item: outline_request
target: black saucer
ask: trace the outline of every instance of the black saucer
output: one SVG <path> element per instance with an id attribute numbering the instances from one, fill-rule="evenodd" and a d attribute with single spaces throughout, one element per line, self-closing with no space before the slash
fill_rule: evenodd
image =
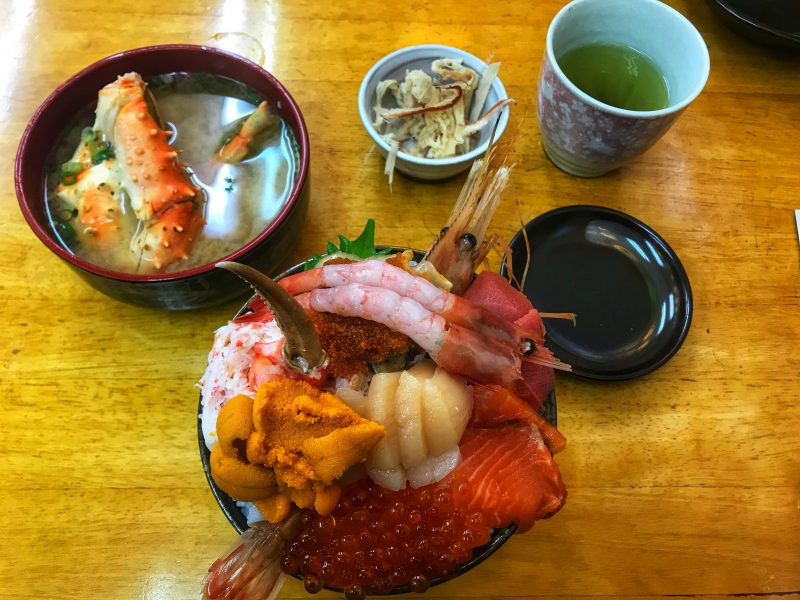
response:
<path id="1" fill-rule="evenodd" d="M 572 312 L 577 314 L 576 326 L 567 320 L 546 319 L 547 345 L 558 358 L 572 365 L 574 374 L 595 380 L 621 380 L 634 378 L 650 372 L 662 365 L 677 351 L 688 333 L 692 312 L 692 296 L 689 280 L 678 258 L 666 242 L 651 228 L 625 213 L 597 206 L 568 206 L 540 215 L 525 226 L 531 250 L 531 260 L 523 291 L 541 312 Z M 514 275 L 517 281 L 522 281 L 527 251 L 523 233 L 519 231 L 512 241 Z"/>
<path id="2" fill-rule="evenodd" d="M 724 23 L 741 35 L 762 44 L 800 51 L 800 3 L 796 0 L 707 0 L 712 8 Z"/>

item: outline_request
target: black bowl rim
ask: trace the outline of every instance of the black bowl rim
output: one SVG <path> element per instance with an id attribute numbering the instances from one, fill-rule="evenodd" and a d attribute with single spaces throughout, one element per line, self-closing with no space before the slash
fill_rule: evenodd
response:
<path id="1" fill-rule="evenodd" d="M 744 35 L 752 41 L 774 45 L 778 45 L 800 51 L 800 35 L 789 31 L 773 27 L 759 20 L 726 0 L 708 0 L 717 10 L 721 15 L 726 16 L 733 22 L 737 23 L 736 29 L 738 33 Z"/>
<path id="2" fill-rule="evenodd" d="M 217 486 L 210 473 L 210 452 L 205 444 L 200 417 L 202 413 L 202 393 L 198 401 L 197 425 L 198 443 L 204 475 L 214 497 L 226 518 L 238 533 L 242 534 L 246 529 L 246 519 L 234 500 Z M 452 572 L 431 580 L 430 587 L 436 586 L 456 578 L 472 569 L 495 553 L 517 530 L 517 525 L 513 523 L 511 525 L 493 530 L 489 542 L 473 550 L 473 556 L 467 561 L 458 565 Z M 545 404 L 545 417 L 553 426 L 557 426 L 557 404 L 554 390 L 549 394 Z M 276 280 L 303 270 L 304 262 L 294 265 L 275 277 Z M 409 586 L 397 586 L 384 595 L 395 595 L 413 592 Z M 256 296 L 254 293 L 237 312 L 234 319 L 245 311 Z M 377 246 L 376 249 L 389 249 L 393 251 L 402 251 L 407 248 L 392 246 Z M 343 589 L 330 586 L 322 586 L 328 590 L 342 593 Z M 414 249 L 415 257 L 418 261 L 425 253 Z M 298 574 L 293 574 L 294 579 L 302 580 Z"/>
<path id="3" fill-rule="evenodd" d="M 693 296 L 689 278 L 678 256 L 662 236 L 649 226 L 629 214 L 615 209 L 594 205 L 568 205 L 545 212 L 525 224 L 522 229 L 516 233 L 509 244 L 510 249 L 523 242 L 523 233 L 551 219 L 565 214 L 590 212 L 608 216 L 625 222 L 639 230 L 663 250 L 681 288 L 684 307 L 680 329 L 672 343 L 661 355 L 640 365 L 612 372 L 602 372 L 574 366 L 568 374 L 584 379 L 599 381 L 620 381 L 632 379 L 648 374 L 662 366 L 677 353 L 688 335 L 693 315 Z M 507 254 L 503 256 L 500 273 L 507 275 Z M 557 357 L 559 348 L 554 348 L 551 342 L 549 346 Z"/>
<path id="4" fill-rule="evenodd" d="M 257 64 L 239 55 L 210 46 L 190 44 L 163 44 L 146 46 L 125 50 L 102 58 L 85 67 L 60 84 L 41 104 L 30 119 L 21 137 L 15 159 L 14 173 L 16 194 L 21 211 L 29 226 L 46 247 L 68 263 L 88 273 L 123 282 L 162 282 L 186 279 L 206 273 L 213 269 L 217 261 L 234 261 L 256 248 L 280 227 L 286 217 L 298 202 L 309 174 L 310 152 L 310 143 L 306 124 L 298 105 L 289 92 L 277 78 Z M 250 70 L 269 82 L 287 104 L 287 108 L 298 124 L 298 130 L 294 131 L 300 151 L 300 166 L 295 184 L 289 197 L 271 223 L 257 236 L 233 252 L 208 263 L 190 269 L 160 274 L 129 274 L 104 268 L 79 258 L 55 242 L 35 218 L 28 204 L 37 200 L 27 198 L 22 188 L 23 170 L 23 158 L 29 151 L 29 138 L 43 114 L 57 106 L 59 98 L 64 91 L 77 83 L 84 77 L 109 64 L 124 63 L 129 57 L 172 52 L 188 52 L 212 55 L 237 63 L 242 67 Z"/>

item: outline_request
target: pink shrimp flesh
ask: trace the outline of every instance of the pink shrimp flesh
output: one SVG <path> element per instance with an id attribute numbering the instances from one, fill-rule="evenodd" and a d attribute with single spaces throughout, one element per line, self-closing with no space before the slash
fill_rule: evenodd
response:
<path id="1" fill-rule="evenodd" d="M 326 265 L 281 279 L 278 283 L 291 294 L 303 293 L 319 288 L 333 288 L 351 284 L 360 284 L 372 287 L 388 289 L 405 298 L 413 299 L 426 309 L 443 317 L 450 323 L 476 331 L 490 339 L 510 344 L 524 353 L 528 353 L 534 343 L 542 344 L 543 340 L 539 332 L 528 331 L 464 298 L 437 287 L 424 278 L 412 274 L 400 268 L 380 260 L 367 260 L 359 262 Z"/>
<path id="2" fill-rule="evenodd" d="M 352 283 L 330 288 L 314 289 L 308 295 L 309 308 L 319 312 L 328 312 L 349 317 L 358 317 L 381 323 L 408 336 L 429 354 L 435 362 L 448 371 L 482 383 L 497 383 L 508 385 L 522 378 L 521 367 L 523 360 L 563 368 L 564 364 L 557 361 L 542 345 L 535 345 L 532 354 L 526 356 L 512 345 L 486 336 L 482 333 L 448 321 L 442 316 L 423 306 L 414 299 L 402 296 L 388 288 Z"/>

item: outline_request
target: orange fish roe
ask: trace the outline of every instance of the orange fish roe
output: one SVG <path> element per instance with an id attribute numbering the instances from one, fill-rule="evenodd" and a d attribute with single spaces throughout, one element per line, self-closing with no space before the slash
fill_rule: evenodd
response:
<path id="1" fill-rule="evenodd" d="M 285 573 L 302 573 L 306 590 L 314 594 L 324 586 L 343 588 L 347 600 L 361 600 L 368 594 L 385 594 L 395 587 L 407 585 L 413 591 L 421 593 L 427 590 L 431 580 L 447 574 L 471 557 L 473 548 L 485 544 L 491 536 L 482 513 L 478 511 L 465 512 L 460 507 L 459 498 L 469 494 L 469 483 L 464 480 L 416 489 L 408 488 L 396 492 L 387 490 L 368 480 L 363 480 L 344 488 L 339 504 L 330 516 L 321 516 L 309 510 L 303 511 L 303 525 L 300 531 L 285 547 L 281 566 Z"/>
<path id="2" fill-rule="evenodd" d="M 416 345 L 406 336 L 392 330 L 382 324 L 355 317 L 345 317 L 330 313 L 320 313 L 309 310 L 309 315 L 320 338 L 321 344 L 328 356 L 329 362 L 328 371 L 334 376 L 348 378 L 356 374 L 367 372 L 369 363 L 381 363 L 392 355 L 405 353 Z"/>

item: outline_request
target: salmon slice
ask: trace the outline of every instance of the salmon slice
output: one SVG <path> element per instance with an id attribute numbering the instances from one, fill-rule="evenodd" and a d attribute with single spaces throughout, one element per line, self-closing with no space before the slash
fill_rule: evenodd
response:
<path id="1" fill-rule="evenodd" d="M 566 447 L 566 438 L 540 414 L 518 396 L 506 388 L 486 385 L 474 385 L 473 390 L 473 412 L 468 426 L 475 427 L 490 427 L 515 422 L 523 422 L 537 427 L 545 444 L 552 454 L 556 454 Z"/>
<path id="2" fill-rule="evenodd" d="M 552 516 L 564 505 L 567 493 L 558 468 L 537 430 L 527 424 L 516 423 L 490 428 L 468 428 L 463 435 L 460 445 L 462 461 L 450 477 L 442 482 L 456 482 L 465 480 L 470 484 L 464 493 L 454 493 L 454 498 L 467 510 L 478 510 L 483 513 L 488 527 L 496 528 L 516 523 L 520 534 L 528 531 L 536 520 Z"/>

